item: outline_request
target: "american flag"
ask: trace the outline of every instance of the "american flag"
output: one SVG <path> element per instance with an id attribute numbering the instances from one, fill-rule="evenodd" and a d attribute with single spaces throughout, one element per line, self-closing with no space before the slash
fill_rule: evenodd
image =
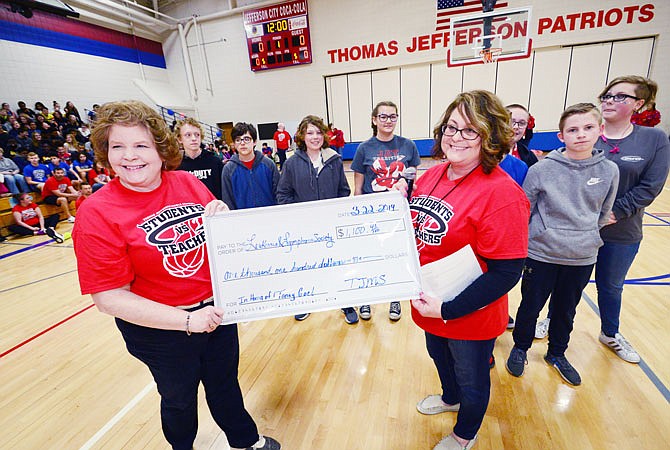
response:
<path id="1" fill-rule="evenodd" d="M 480 0 L 437 0 L 436 31 L 450 29 L 450 20 L 452 16 L 483 12 L 482 1 Z M 508 6 L 507 2 L 496 4 L 495 8 L 504 8 Z"/>

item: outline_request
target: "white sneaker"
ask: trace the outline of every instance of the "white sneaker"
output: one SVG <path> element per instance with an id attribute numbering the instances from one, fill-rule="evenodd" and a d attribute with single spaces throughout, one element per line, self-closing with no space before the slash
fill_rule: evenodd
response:
<path id="1" fill-rule="evenodd" d="M 69 223 L 73 223 L 75 222 L 75 218 L 74 216 L 70 216 L 67 220 Z"/>
<path id="2" fill-rule="evenodd" d="M 443 438 L 432 450 L 470 450 L 474 445 L 476 441 L 477 435 L 464 446 L 463 447 L 451 434 Z"/>
<path id="3" fill-rule="evenodd" d="M 640 363 L 641 359 L 639 355 L 632 346 L 620 333 L 616 333 L 614 337 L 610 337 L 605 335 L 601 332 L 599 337 L 599 341 L 610 348 L 613 351 L 622 359 L 628 362 L 637 364 Z"/>
<path id="4" fill-rule="evenodd" d="M 535 333 L 534 335 L 535 339 L 542 339 L 546 337 L 548 333 L 548 330 L 550 322 L 550 318 L 545 318 L 545 319 L 538 322 L 537 323 L 535 329 Z"/>

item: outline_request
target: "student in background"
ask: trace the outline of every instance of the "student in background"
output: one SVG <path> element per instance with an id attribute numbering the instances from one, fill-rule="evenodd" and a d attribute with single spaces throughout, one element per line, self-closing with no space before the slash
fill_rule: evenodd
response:
<path id="1" fill-rule="evenodd" d="M 222 199 L 231 210 L 277 205 L 277 186 L 279 182 L 280 175 L 275 163 L 255 148 L 258 133 L 252 124 L 239 122 L 232 128 L 231 137 L 235 144 L 237 151 L 226 164 L 223 169 L 221 177 L 222 193 Z"/>
<path id="2" fill-rule="evenodd" d="M 221 199 L 221 174 L 224 163 L 212 153 L 207 151 L 203 151 L 201 147 L 203 131 L 201 125 L 195 120 L 191 118 L 187 118 L 182 121 L 178 121 L 175 126 L 174 131 L 176 138 L 184 152 L 184 156 L 178 169 L 191 173 L 203 183 L 217 199 Z"/>
<path id="3" fill-rule="evenodd" d="M 292 139 L 289 133 L 285 129 L 285 125 L 281 122 L 277 124 L 277 131 L 273 134 L 273 139 L 275 142 L 275 147 L 279 158 L 280 170 L 283 170 L 283 166 L 287 159 L 286 154 L 291 144 Z"/>
<path id="4" fill-rule="evenodd" d="M 600 342 L 608 347 L 624 360 L 631 363 L 640 363 L 640 355 L 619 331 L 619 319 L 621 310 L 624 281 L 639 249 L 643 234 L 642 220 L 645 210 L 663 190 L 668 174 L 670 163 L 670 142 L 663 130 L 631 124 L 631 117 L 637 111 L 654 102 L 659 87 L 654 81 L 638 76 L 622 76 L 611 80 L 599 95 L 604 122 L 604 131 L 596 146 L 605 150 L 605 156 L 619 167 L 620 174 L 618 190 L 608 225 L 600 229 L 604 245 L 599 249 L 595 272 L 595 276 L 601 322 Z"/>
<path id="5" fill-rule="evenodd" d="M 421 161 L 418 150 L 413 141 L 394 134 L 399 116 L 397 107 L 392 101 L 382 101 L 377 104 L 371 114 L 371 125 L 373 132 L 373 136 L 358 146 L 350 168 L 354 171 L 354 195 L 368 194 L 390 190 L 400 178 L 406 168 L 419 166 Z M 397 301 L 391 301 L 389 308 L 389 319 L 395 322 L 401 318 L 401 304 Z M 364 320 L 371 319 L 371 305 L 362 305 L 359 309 L 360 317 Z"/>
<path id="6" fill-rule="evenodd" d="M 607 224 L 616 193 L 619 174 L 615 164 L 607 160 L 603 150 L 593 150 L 603 128 L 601 115 L 594 104 L 580 103 L 567 108 L 560 117 L 558 138 L 565 143 L 565 148 L 551 152 L 547 157 L 530 168 L 523 186 L 531 206 L 528 252 L 521 287 L 522 299 L 516 315 L 516 325 L 513 333 L 514 345 L 506 364 L 507 371 L 515 377 L 522 377 L 527 361 L 526 354 L 532 344 L 538 316 L 551 294 L 552 300 L 552 316 L 548 331 L 549 339 L 548 350 L 544 358 L 547 363 L 554 367 L 565 381 L 574 386 L 581 385 L 581 377 L 565 356 L 578 304 L 593 270 L 599 248 L 602 244 L 599 233 L 600 228 Z"/>

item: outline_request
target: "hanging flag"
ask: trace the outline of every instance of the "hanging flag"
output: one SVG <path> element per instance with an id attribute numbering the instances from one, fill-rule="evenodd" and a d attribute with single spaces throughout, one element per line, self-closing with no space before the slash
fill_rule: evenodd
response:
<path id="1" fill-rule="evenodd" d="M 482 4 L 481 0 L 437 0 L 436 23 L 436 31 L 450 29 L 450 20 L 453 16 L 477 13 L 483 13 Z M 494 9 L 507 7 L 509 3 L 503 2 L 495 6 Z"/>

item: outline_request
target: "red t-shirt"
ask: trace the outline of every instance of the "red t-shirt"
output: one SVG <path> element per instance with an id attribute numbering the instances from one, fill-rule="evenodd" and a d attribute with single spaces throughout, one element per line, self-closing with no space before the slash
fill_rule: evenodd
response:
<path id="1" fill-rule="evenodd" d="M 98 177 L 104 182 L 109 182 L 110 180 L 109 170 L 106 168 L 101 169 L 99 172 L 94 168 L 87 172 L 88 184 L 92 185 L 96 183 L 95 178 Z"/>
<path id="2" fill-rule="evenodd" d="M 448 180 L 446 173 L 448 162 L 430 168 L 416 182 L 410 203 L 420 264 L 424 265 L 452 254 L 469 244 L 477 257 L 483 272 L 487 271 L 486 263 L 480 258 L 497 259 L 514 259 L 527 257 L 528 237 L 529 203 L 523 191 L 499 166 L 489 175 L 484 174 L 481 165 L 465 179 Z M 508 319 L 508 299 L 506 294 L 485 307 L 462 317 L 445 322 L 441 319 L 425 318 L 412 307 L 412 317 L 416 324 L 429 333 L 448 338 L 468 340 L 481 340 L 495 338 L 504 332 Z"/>
<path id="3" fill-rule="evenodd" d="M 75 207 L 78 211 L 81 205 L 87 197 L 86 197 L 83 195 L 82 195 L 78 197 L 75 202 Z"/>
<path id="4" fill-rule="evenodd" d="M 285 131 L 275 131 L 273 138 L 277 143 L 276 145 L 278 150 L 287 150 L 289 147 L 291 139 L 289 133 Z"/>
<path id="5" fill-rule="evenodd" d="M 191 174 L 183 171 L 162 172 L 162 184 L 152 192 L 139 192 L 126 189 L 117 177 L 82 204 L 73 231 L 74 248 L 77 257 L 79 281 L 82 294 L 91 294 L 118 288 L 129 284 L 132 292 L 157 302 L 173 306 L 193 304 L 213 296 L 202 217 L 205 205 L 215 198 L 205 186 Z"/>
<path id="6" fill-rule="evenodd" d="M 45 197 L 55 195 L 52 191 L 58 191 L 62 193 L 66 193 L 68 191 L 68 187 L 72 185 L 70 180 L 65 176 L 57 181 L 55 177 L 51 176 L 45 183 L 42 191 Z"/>
<path id="7" fill-rule="evenodd" d="M 21 220 L 25 223 L 30 226 L 39 226 L 39 217 L 37 211 L 39 207 L 36 203 L 32 203 L 25 207 L 24 207 L 19 204 L 13 207 L 12 210 L 14 212 L 18 212 L 21 216 Z"/>

